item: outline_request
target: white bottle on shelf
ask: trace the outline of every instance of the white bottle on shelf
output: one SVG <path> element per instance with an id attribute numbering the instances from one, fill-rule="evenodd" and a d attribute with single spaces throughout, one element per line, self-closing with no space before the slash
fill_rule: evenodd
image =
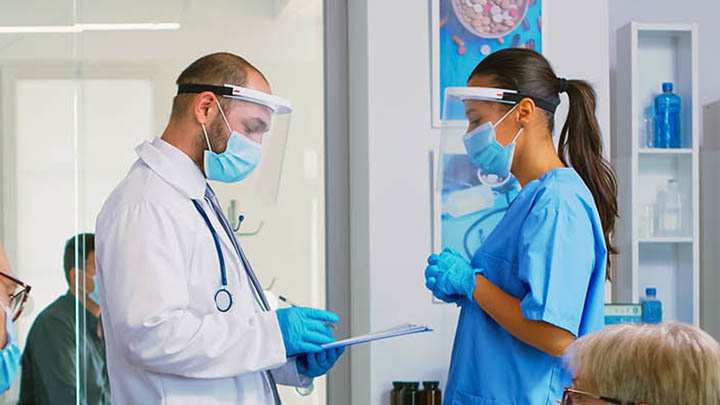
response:
<path id="1" fill-rule="evenodd" d="M 682 231 L 682 204 L 681 197 L 677 181 L 674 179 L 669 179 L 667 185 L 658 192 L 657 203 L 657 228 L 661 236 L 679 236 Z"/>

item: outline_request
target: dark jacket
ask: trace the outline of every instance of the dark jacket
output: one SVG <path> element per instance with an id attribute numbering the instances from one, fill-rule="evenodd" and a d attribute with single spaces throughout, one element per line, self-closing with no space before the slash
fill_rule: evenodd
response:
<path id="1" fill-rule="evenodd" d="M 80 381 L 80 403 L 89 405 L 110 404 L 110 388 L 106 365 L 104 341 L 98 334 L 99 319 L 79 304 L 77 336 L 79 345 L 79 358 L 76 353 L 76 298 L 69 292 L 60 297 L 41 312 L 34 322 L 29 333 L 22 358 L 22 370 L 20 404 L 76 404 L 76 380 Z M 79 378 L 76 378 L 76 361 L 79 360 Z"/>

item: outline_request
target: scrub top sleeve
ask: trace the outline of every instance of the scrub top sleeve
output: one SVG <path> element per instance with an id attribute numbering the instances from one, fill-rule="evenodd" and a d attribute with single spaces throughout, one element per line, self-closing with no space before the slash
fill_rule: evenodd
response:
<path id="1" fill-rule="evenodd" d="M 543 207 L 531 213 L 527 218 L 522 228 L 519 243 L 519 277 L 526 285 L 529 291 L 522 299 L 521 306 L 523 316 L 527 319 L 546 322 L 568 331 L 577 337 L 580 325 L 590 281 L 594 266 L 594 235 L 590 220 L 580 204 L 559 203 Z"/>

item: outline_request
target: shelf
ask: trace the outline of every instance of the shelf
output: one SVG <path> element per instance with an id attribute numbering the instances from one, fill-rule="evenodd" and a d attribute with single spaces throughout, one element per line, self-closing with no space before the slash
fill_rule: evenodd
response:
<path id="1" fill-rule="evenodd" d="M 674 148 L 643 148 L 639 150 L 639 154 L 646 155 L 673 155 L 680 154 L 684 155 L 693 153 L 693 149 L 689 148 L 684 148 L 680 149 Z"/>
<path id="2" fill-rule="evenodd" d="M 679 244 L 686 243 L 693 243 L 693 237 L 651 237 L 649 238 L 640 238 L 638 243 L 651 243 L 655 244 L 666 243 L 675 243 Z"/>
<path id="3" fill-rule="evenodd" d="M 657 288 L 658 298 L 663 303 L 663 321 L 680 321 L 686 323 L 694 323 L 696 314 L 694 298 L 697 297 L 695 290 L 696 274 L 696 267 L 693 260 L 695 245 L 690 243 L 653 243 L 649 244 L 642 244 L 639 249 L 637 281 L 634 287 L 634 291 L 638 299 L 643 296 L 646 288 Z"/>
<path id="4" fill-rule="evenodd" d="M 666 320 L 677 320 L 695 325 L 699 325 L 699 229 L 699 122 L 697 25 L 673 25 L 632 22 L 618 31 L 616 77 L 614 98 L 618 102 L 614 119 L 617 125 L 613 141 L 613 163 L 617 172 L 619 216 L 615 230 L 617 245 L 625 247 L 616 258 L 615 277 L 612 284 L 614 302 L 638 302 L 647 287 L 657 287 L 659 299 L 663 302 L 663 315 Z M 664 82 L 673 82 L 676 94 L 682 99 L 680 126 L 683 148 L 650 148 L 644 141 L 653 134 L 650 110 Z M 658 225 L 661 193 L 671 179 L 677 180 L 681 207 L 678 219 L 681 231 L 675 237 L 651 230 L 663 229 Z"/>

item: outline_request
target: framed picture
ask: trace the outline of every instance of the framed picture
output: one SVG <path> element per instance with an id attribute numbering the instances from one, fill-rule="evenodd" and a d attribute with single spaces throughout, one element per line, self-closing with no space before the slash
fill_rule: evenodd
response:
<path id="1" fill-rule="evenodd" d="M 444 88 L 453 86 L 465 86 L 468 78 L 475 66 L 486 56 L 500 49 L 512 47 L 530 48 L 542 52 L 542 0 L 431 0 L 432 40 L 433 57 L 432 62 L 432 115 L 432 127 L 439 127 L 443 111 L 444 99 Z M 454 119 L 461 119 L 465 117 L 447 117 Z"/>

